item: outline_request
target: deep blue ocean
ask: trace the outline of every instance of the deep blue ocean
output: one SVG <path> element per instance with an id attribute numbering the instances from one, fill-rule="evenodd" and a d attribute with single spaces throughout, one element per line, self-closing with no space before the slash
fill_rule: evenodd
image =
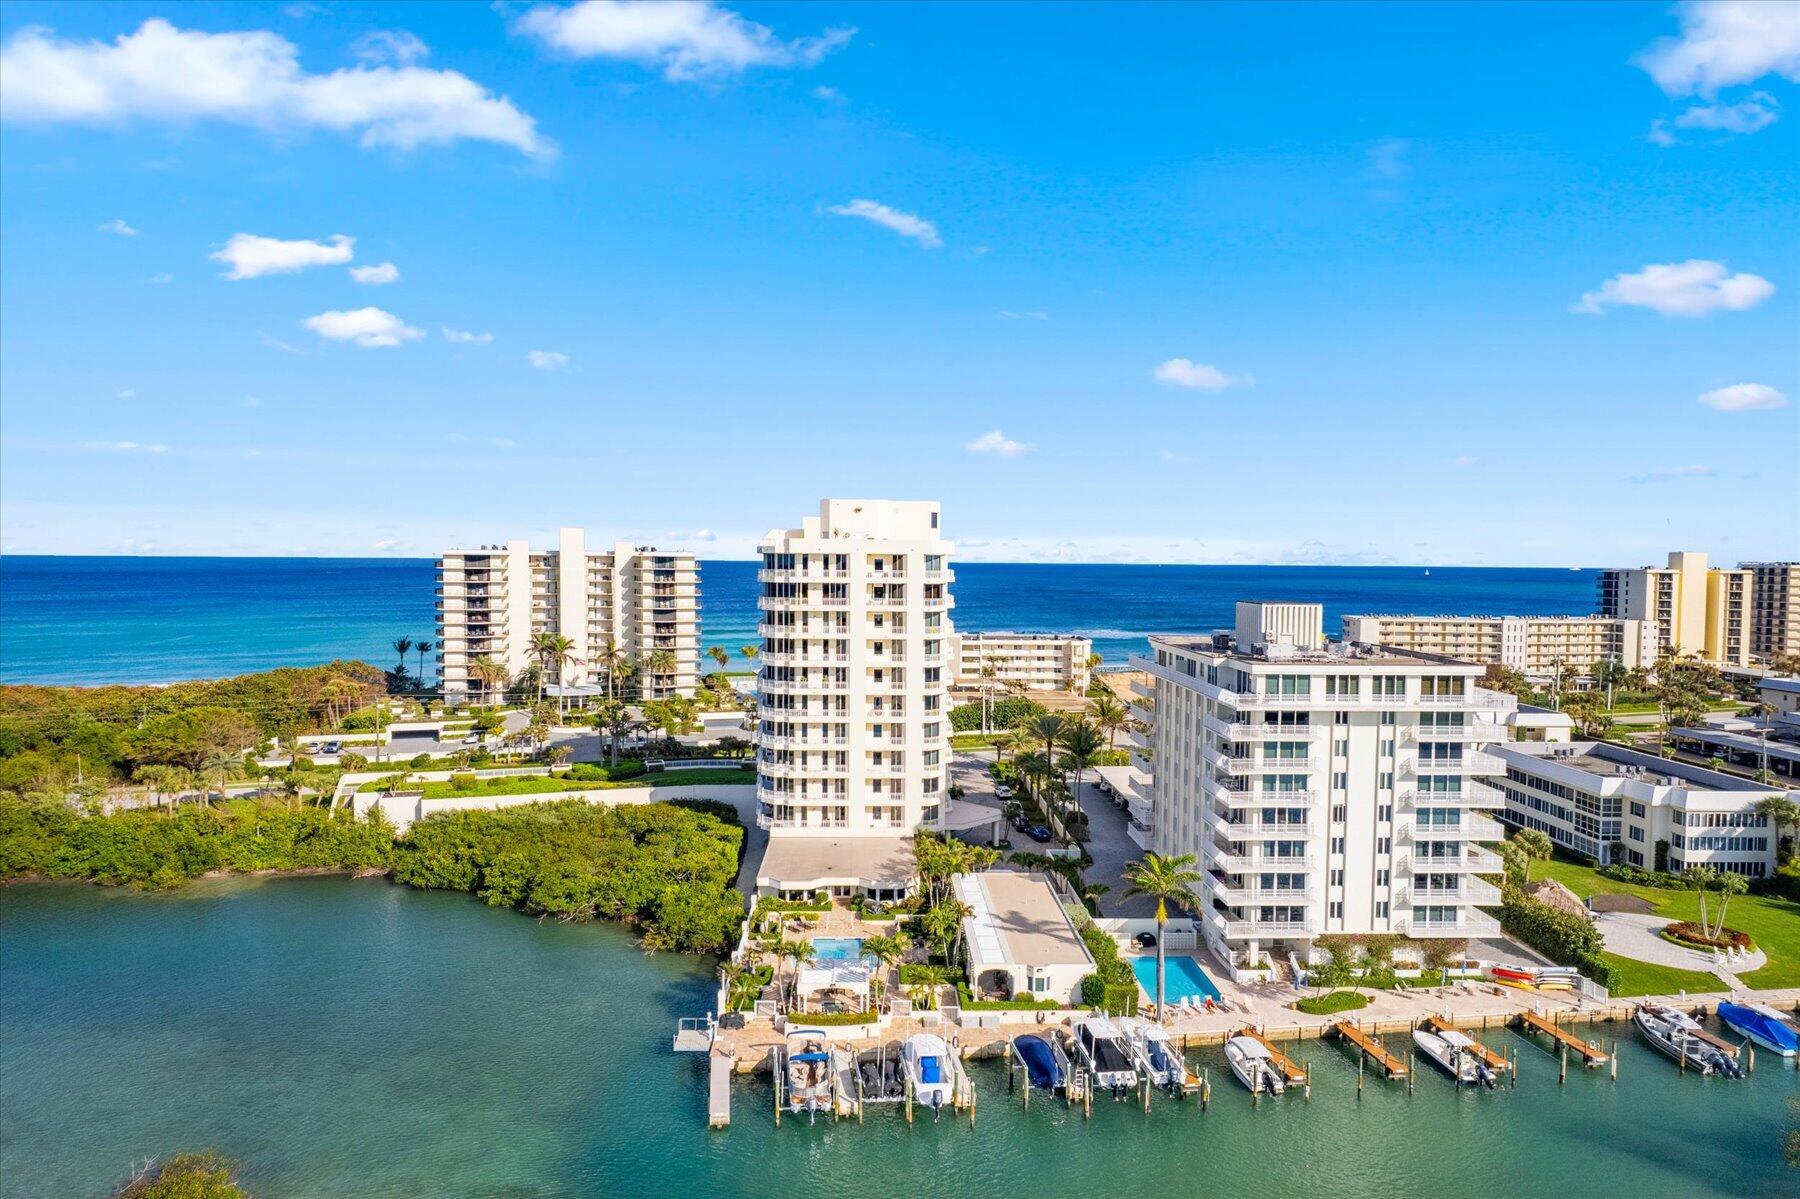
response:
<path id="1" fill-rule="evenodd" d="M 0 681 L 52 683 L 165 682 L 355 657 L 385 665 L 394 661 L 393 640 L 434 638 L 434 574 L 431 560 L 0 556 Z M 1342 613 L 1401 611 L 1531 615 L 1592 612 L 1595 598 L 1596 571 L 1470 568 L 1076 565 L 956 563 L 954 619 L 959 629 L 1074 632 L 1089 636 L 1110 663 L 1142 650 L 1149 633 L 1199 632 L 1230 625 L 1237 599 L 1322 601 L 1329 633 L 1337 633 Z M 701 567 L 703 644 L 735 649 L 754 640 L 756 562 L 707 561 Z"/>

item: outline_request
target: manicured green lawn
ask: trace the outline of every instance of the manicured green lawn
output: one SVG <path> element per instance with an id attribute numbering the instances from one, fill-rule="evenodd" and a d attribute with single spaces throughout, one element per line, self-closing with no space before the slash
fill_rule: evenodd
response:
<path id="1" fill-rule="evenodd" d="M 1800 986 L 1800 904 L 1775 897 L 1744 895 L 1730 899 L 1725 924 L 1748 934 L 1770 960 L 1762 969 L 1739 976 L 1751 987 L 1766 989 Z M 1698 893 L 1637 886 L 1601 877 L 1594 869 L 1556 860 L 1533 864 L 1532 879 L 1555 878 L 1584 899 L 1593 894 L 1627 893 L 1640 896 L 1654 905 L 1658 914 L 1673 920 L 1696 920 L 1700 917 Z M 1635 985 L 1639 980 L 1657 984 L 1649 990 L 1628 993 L 1668 993 L 1675 989 L 1720 990 L 1725 984 L 1714 976 L 1614 958 Z M 1702 984 L 1678 981 L 1682 975 L 1705 980 Z M 1708 895 L 1709 909 L 1716 911 L 1717 895 Z"/>
<path id="2" fill-rule="evenodd" d="M 1370 1002 L 1370 998 L 1355 991 L 1338 990 L 1323 995 L 1305 998 L 1295 1004 L 1296 1009 L 1307 1014 L 1318 1015 L 1328 1015 L 1346 1011 L 1357 1010 L 1367 1006 Z"/>

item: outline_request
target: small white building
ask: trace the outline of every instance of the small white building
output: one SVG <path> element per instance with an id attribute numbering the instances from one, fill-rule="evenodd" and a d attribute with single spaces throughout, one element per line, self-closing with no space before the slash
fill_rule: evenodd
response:
<path id="1" fill-rule="evenodd" d="M 953 673 L 954 685 L 961 690 L 979 690 L 985 685 L 996 688 L 1018 685 L 1028 690 L 1056 690 L 1085 692 L 1092 676 L 1088 661 L 1093 649 L 1089 638 L 1043 633 L 995 632 L 966 632 L 954 637 L 953 648 L 956 658 Z"/>
<path id="2" fill-rule="evenodd" d="M 1702 767 L 1595 741 L 1554 744 L 1511 742 L 1490 749 L 1506 763 L 1505 779 L 1497 781 L 1507 801 L 1499 819 L 1509 826 L 1539 829 L 1564 849 L 1607 863 L 1621 859 L 1613 847 L 1623 846 L 1622 861 L 1644 869 L 1657 868 L 1657 842 L 1667 842 L 1666 869 L 1675 873 L 1691 867 L 1709 867 L 1760 879 L 1774 871 L 1777 851 L 1776 829 L 1753 809 L 1763 798 L 1782 795 L 1785 791 Z"/>
<path id="3" fill-rule="evenodd" d="M 963 921 L 973 987 L 978 998 L 1001 995 L 1056 1000 L 1071 1006 L 1080 1004 L 1080 981 L 1096 967 L 1076 927 L 1048 879 L 1042 874 L 1004 871 L 960 875 L 953 880 L 955 895 L 973 911 Z"/>
<path id="4" fill-rule="evenodd" d="M 1770 705 L 1776 712 L 1790 714 L 1800 713 L 1800 678 L 1774 676 L 1761 679 L 1757 685 L 1759 702 Z"/>

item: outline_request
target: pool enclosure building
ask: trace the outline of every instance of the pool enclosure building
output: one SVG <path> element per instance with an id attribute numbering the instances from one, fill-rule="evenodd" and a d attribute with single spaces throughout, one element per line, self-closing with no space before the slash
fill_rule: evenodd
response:
<path id="1" fill-rule="evenodd" d="M 957 898 L 972 910 L 962 923 L 968 951 L 972 991 L 977 999 L 1030 998 L 1079 1005 L 1080 980 L 1096 966 L 1060 897 L 1043 874 L 996 870 L 958 876 L 952 884 Z"/>

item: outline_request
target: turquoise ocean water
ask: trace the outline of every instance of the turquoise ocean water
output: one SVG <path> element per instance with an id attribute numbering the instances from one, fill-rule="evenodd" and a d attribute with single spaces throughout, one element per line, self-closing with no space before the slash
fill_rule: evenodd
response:
<path id="1" fill-rule="evenodd" d="M 209 1146 L 240 1160 L 256 1199 L 566 1199 L 632 1196 L 696 1199 L 1028 1195 L 1045 1199 L 1330 1196 L 1340 1199 L 1629 1196 L 1633 1199 L 1794 1196 L 1800 1176 L 1779 1159 L 1788 1101 L 1800 1094 L 1794 1069 L 1765 1056 L 1747 1082 L 1684 1076 L 1617 1024 L 1599 1034 L 1623 1039 L 1620 1079 L 1576 1068 L 1559 1087 L 1555 1058 L 1510 1031 L 1488 1035 L 1521 1055 L 1517 1090 L 1460 1093 L 1434 1071 L 1421 1073 L 1415 1094 L 1370 1077 L 1359 1101 L 1353 1060 L 1335 1044 L 1304 1043 L 1317 1082 L 1310 1103 L 1295 1093 L 1253 1108 L 1214 1051 L 1195 1053 L 1219 1083 L 1209 1112 L 1194 1103 L 1096 1104 L 1091 1122 L 1040 1095 L 1024 1113 L 997 1065 L 977 1064 L 978 1120 L 906 1125 L 895 1110 L 872 1111 L 865 1124 L 772 1120 L 767 1080 L 739 1082 L 729 1130 L 706 1131 L 703 1064 L 669 1050 L 675 1015 L 704 1012 L 712 990 L 710 962 L 641 953 L 619 928 L 539 922 L 456 895 L 413 892 L 377 879 L 208 880 L 168 896 L 54 884 L 1 891 L 0 1195 L 8 1199 L 77 1199 L 103 1195 L 135 1159 Z"/>
<path id="2" fill-rule="evenodd" d="M 350 658 L 390 663 L 394 639 L 434 637 L 433 564 L 427 560 L 6 557 L 0 559 L 0 682 L 162 682 Z M 1343 612 L 1398 611 L 1534 615 L 1593 611 L 1596 572 L 1546 569 L 959 564 L 954 588 L 956 624 L 965 629 L 1076 632 L 1089 636 L 1110 662 L 1140 650 L 1150 632 L 1195 632 L 1228 625 L 1237 599 L 1318 600 L 1326 606 L 1327 631 L 1336 632 Z M 701 564 L 703 642 L 733 649 L 755 640 L 755 563 L 711 561 Z"/>

